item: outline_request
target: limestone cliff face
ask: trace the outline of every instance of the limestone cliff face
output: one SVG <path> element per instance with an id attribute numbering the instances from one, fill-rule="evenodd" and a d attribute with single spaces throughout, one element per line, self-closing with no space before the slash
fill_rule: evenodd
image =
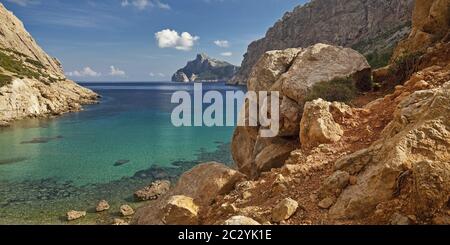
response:
<path id="1" fill-rule="evenodd" d="M 175 73 L 172 78 L 172 81 L 177 82 L 184 82 L 207 81 L 228 81 L 234 76 L 238 69 L 239 68 L 227 62 L 217 60 L 209 57 L 205 54 L 198 54 L 195 60 L 188 62 L 186 66 Z"/>
<path id="2" fill-rule="evenodd" d="M 313 0 L 309 3 L 298 7 L 291 12 L 286 13 L 282 19 L 269 29 L 265 37 L 250 44 L 240 70 L 230 83 L 235 84 L 246 84 L 252 68 L 264 53 L 271 50 L 282 50 L 288 48 L 306 47 L 320 42 L 330 44 L 351 47 L 376 60 L 383 58 L 377 56 L 390 56 L 393 47 L 409 33 L 411 15 L 413 7 L 413 0 Z"/>
<path id="3" fill-rule="evenodd" d="M 449 33 L 450 27 L 450 0 L 416 0 L 414 10 L 412 21 L 412 30 L 408 38 L 404 40 L 399 44 L 394 53 L 393 60 L 397 59 L 404 55 L 416 52 L 421 52 L 425 49 L 441 39 Z"/>
<path id="4" fill-rule="evenodd" d="M 72 81 L 66 79 L 60 63 L 56 58 L 51 57 L 42 50 L 24 27 L 23 23 L 0 3 L 0 125 L 6 125 L 11 121 L 32 116 L 55 115 L 70 111 L 81 110 L 81 104 L 92 103 L 96 100 L 97 96 L 95 93 L 78 85 Z"/>

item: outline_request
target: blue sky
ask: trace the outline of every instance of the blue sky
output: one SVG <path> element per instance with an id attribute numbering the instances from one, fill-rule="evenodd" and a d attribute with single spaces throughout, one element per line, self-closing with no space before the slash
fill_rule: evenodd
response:
<path id="1" fill-rule="evenodd" d="M 24 23 L 26 28 L 47 52 L 61 61 L 67 74 L 73 79 L 79 81 L 168 81 L 176 70 L 182 67 L 198 53 L 203 52 L 220 59 L 239 65 L 249 43 L 264 36 L 265 32 L 286 12 L 305 2 L 305 0 L 75 0 L 0 0 L 7 8 L 15 13 Z"/>

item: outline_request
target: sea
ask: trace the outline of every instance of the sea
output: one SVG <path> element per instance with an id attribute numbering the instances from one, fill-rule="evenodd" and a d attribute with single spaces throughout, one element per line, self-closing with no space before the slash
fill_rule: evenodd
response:
<path id="1" fill-rule="evenodd" d="M 159 179 L 168 179 L 175 183 L 179 176 L 199 163 L 215 161 L 228 165 L 233 165 L 230 149 L 230 142 L 235 127 L 175 127 L 171 120 L 172 111 L 178 104 L 170 103 L 174 92 L 185 91 L 193 95 L 194 85 L 168 82 L 85 82 L 80 84 L 93 90 L 102 96 L 98 104 L 85 106 L 83 111 L 65 114 L 59 117 L 21 120 L 9 127 L 0 129 L 0 224 L 108 224 L 116 217 L 121 217 L 118 213 L 120 205 L 127 204 L 135 208 L 148 204 L 135 201 L 132 193 Z M 204 91 L 219 91 L 223 96 L 228 91 L 245 91 L 244 87 L 227 85 L 223 83 L 203 83 Z M 66 221 L 65 213 L 70 210 L 83 210 L 89 212 L 86 218 L 70 223 Z M 112 209 L 105 213 L 96 213 L 94 209 L 97 202 L 104 199 L 110 203 Z"/>

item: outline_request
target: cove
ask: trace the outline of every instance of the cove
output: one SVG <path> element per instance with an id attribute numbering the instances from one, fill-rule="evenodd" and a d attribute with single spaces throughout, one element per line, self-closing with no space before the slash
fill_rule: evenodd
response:
<path id="1" fill-rule="evenodd" d="M 176 127 L 171 124 L 171 112 L 175 105 L 170 103 L 172 92 L 181 90 L 193 93 L 193 84 L 161 83 L 85 83 L 84 85 L 94 90 L 102 96 L 101 104 L 88 106 L 81 112 L 68 114 L 52 119 L 38 119 L 19 121 L 9 128 L 0 129 L 0 157 L 4 164 L 0 164 L 0 224 L 20 224 L 39 223 L 46 224 L 65 223 L 61 217 L 70 209 L 86 209 L 95 205 L 98 200 L 107 199 L 112 206 L 132 202 L 132 193 L 158 179 L 169 179 L 174 180 L 183 172 L 201 162 L 214 161 L 232 164 L 229 148 L 233 127 Z M 240 90 L 244 88 L 217 84 L 206 84 L 203 88 L 222 92 Z M 88 212 L 88 217 L 82 222 L 107 222 L 108 217 L 99 217 Z"/>

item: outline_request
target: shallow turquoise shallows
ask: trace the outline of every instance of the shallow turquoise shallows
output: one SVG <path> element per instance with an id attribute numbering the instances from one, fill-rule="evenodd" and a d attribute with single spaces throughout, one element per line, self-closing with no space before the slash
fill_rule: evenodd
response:
<path id="1" fill-rule="evenodd" d="M 193 92 L 193 84 L 155 83 L 85 83 L 84 85 L 94 90 L 102 96 L 101 104 L 87 106 L 83 112 L 67 114 L 54 119 L 26 120 L 16 123 L 13 127 L 0 130 L 0 223 L 6 224 L 33 223 L 63 223 L 63 214 L 70 209 L 86 210 L 95 206 L 95 202 L 102 199 L 109 199 L 113 207 L 128 202 L 136 206 L 142 205 L 132 200 L 133 191 L 147 185 L 155 179 L 168 179 L 175 180 L 179 174 L 202 161 L 217 161 L 231 164 L 229 145 L 234 127 L 174 127 L 171 122 L 171 112 L 176 105 L 170 103 L 172 93 L 179 90 Z M 113 215 L 107 216 L 93 213 L 79 223 L 107 223 Z M 205 84 L 203 89 L 224 92 L 231 90 L 236 91 L 244 88 L 215 84 Z"/>

